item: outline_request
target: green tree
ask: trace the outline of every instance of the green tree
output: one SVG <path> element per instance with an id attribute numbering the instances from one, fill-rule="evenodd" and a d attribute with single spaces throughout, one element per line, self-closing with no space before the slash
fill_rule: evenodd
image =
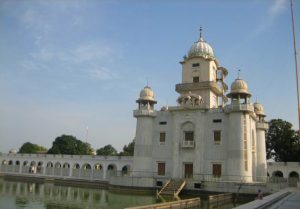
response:
<path id="1" fill-rule="evenodd" d="M 20 153 L 47 153 L 47 149 L 45 147 L 37 145 L 38 144 L 29 143 L 31 142 L 27 142 L 25 143 L 20 147 L 19 152 Z"/>
<path id="2" fill-rule="evenodd" d="M 281 119 L 274 119 L 269 122 L 269 128 L 267 132 L 266 133 L 266 141 L 267 157 L 268 159 L 273 158 L 276 160 L 274 161 L 293 162 L 300 161 L 300 148 L 299 137 L 298 133 L 294 130 L 292 128 L 292 124 L 288 122 Z"/>
<path id="3" fill-rule="evenodd" d="M 49 150 L 48 153 L 51 154 L 62 154 L 81 155 L 88 155 L 92 154 L 93 150 L 90 145 L 89 143 L 82 142 L 82 141 L 73 136 L 69 135 L 63 135 L 61 136 L 56 138 L 52 144 L 52 146 Z"/>
<path id="4" fill-rule="evenodd" d="M 110 144 L 105 146 L 101 148 L 100 148 L 96 151 L 97 153 L 97 155 L 108 156 L 114 156 L 118 154 L 116 149 L 111 145 Z"/>
<path id="5" fill-rule="evenodd" d="M 120 156 L 133 156 L 134 154 L 134 150 L 135 142 L 133 139 L 133 141 L 123 147 L 123 151 L 121 153 L 120 151 Z"/>

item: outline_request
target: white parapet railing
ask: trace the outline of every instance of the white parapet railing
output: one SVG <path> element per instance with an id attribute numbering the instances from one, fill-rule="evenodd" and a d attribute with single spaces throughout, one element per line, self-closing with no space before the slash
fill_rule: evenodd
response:
<path id="1" fill-rule="evenodd" d="M 193 198 L 191 199 L 181 200 L 177 201 L 162 203 L 158 204 L 154 204 L 150 205 L 140 206 L 125 208 L 126 209 L 168 209 L 177 208 L 184 209 L 191 208 L 189 209 L 195 208 L 199 208 L 200 206 L 200 198 Z"/>
<path id="2" fill-rule="evenodd" d="M 181 146 L 183 148 L 194 148 L 195 146 L 195 141 L 193 140 L 183 140 Z"/>

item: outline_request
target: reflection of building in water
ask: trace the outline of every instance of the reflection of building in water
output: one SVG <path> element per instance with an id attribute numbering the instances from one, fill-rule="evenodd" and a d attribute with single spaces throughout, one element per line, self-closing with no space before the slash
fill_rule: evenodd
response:
<path id="1" fill-rule="evenodd" d="M 43 202 L 46 204 L 64 205 L 73 206 L 77 208 L 107 208 L 114 205 L 117 206 L 114 208 L 122 208 L 120 206 L 130 206 L 154 203 L 156 201 L 155 197 L 151 196 L 139 196 L 139 198 L 135 198 L 127 194 L 116 194 L 100 189 L 92 189 L 73 187 L 59 186 L 48 183 L 41 184 L 37 183 L 29 183 L 9 181 L 3 181 L 3 179 L 0 179 L 0 195 L 15 196 L 24 200 L 33 201 L 37 202 L 38 201 Z"/>
<path id="2" fill-rule="evenodd" d="M 43 184 L 35 183 L 29 183 L 9 181 L 4 181 L 0 180 L 0 195 L 8 195 L 20 197 L 34 201 L 40 200 L 47 203 L 51 203 L 67 205 L 85 206 L 87 205 L 94 206 L 91 208 L 95 208 L 100 206 L 107 207 L 108 193 L 106 190 L 90 189 L 71 187 L 60 186 L 56 186 L 52 184 L 47 183 Z"/>

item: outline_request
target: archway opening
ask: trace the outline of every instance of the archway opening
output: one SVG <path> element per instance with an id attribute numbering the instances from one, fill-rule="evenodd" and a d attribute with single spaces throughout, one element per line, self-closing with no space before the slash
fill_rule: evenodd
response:
<path id="1" fill-rule="evenodd" d="M 272 175 L 272 177 L 283 177 L 283 173 L 280 171 L 274 171 Z"/>
<path id="2" fill-rule="evenodd" d="M 42 173 L 43 162 L 41 161 L 39 161 L 37 167 L 37 173 Z"/>
<path id="3" fill-rule="evenodd" d="M 292 178 L 298 178 L 299 180 L 299 173 L 295 171 L 293 171 L 289 173 L 289 177 Z"/>
<path id="4" fill-rule="evenodd" d="M 68 163 L 64 163 L 63 166 L 63 168 L 70 168 L 70 164 Z"/>
<path id="5" fill-rule="evenodd" d="M 103 167 L 100 163 L 98 163 L 94 165 L 94 170 L 99 171 L 100 171 L 104 168 Z"/>
<path id="6" fill-rule="evenodd" d="M 126 176 L 129 175 L 130 170 L 130 166 L 128 165 L 126 165 L 122 167 L 122 176 Z"/>

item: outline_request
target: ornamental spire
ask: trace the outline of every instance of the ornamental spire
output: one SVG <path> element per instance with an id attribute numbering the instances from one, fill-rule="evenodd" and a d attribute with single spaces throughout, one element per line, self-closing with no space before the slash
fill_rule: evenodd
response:
<path id="1" fill-rule="evenodd" d="M 197 41 L 204 41 L 204 40 L 202 36 L 202 29 L 203 31 L 202 27 L 201 25 L 199 30 L 200 32 L 199 40 Z"/>
<path id="2" fill-rule="evenodd" d="M 200 29 L 200 38 L 202 38 L 202 27 L 201 25 L 199 31 Z"/>

